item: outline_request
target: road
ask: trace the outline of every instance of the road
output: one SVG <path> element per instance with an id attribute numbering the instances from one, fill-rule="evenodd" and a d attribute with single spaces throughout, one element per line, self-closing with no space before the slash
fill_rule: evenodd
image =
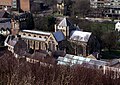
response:
<path id="1" fill-rule="evenodd" d="M 112 22 L 112 19 L 106 18 L 93 18 L 87 17 L 85 18 L 79 18 L 82 19 L 87 20 L 95 22 L 95 21 L 100 22 L 106 22 L 104 21 Z M 114 22 L 116 22 L 120 21 L 120 20 L 115 19 Z"/>

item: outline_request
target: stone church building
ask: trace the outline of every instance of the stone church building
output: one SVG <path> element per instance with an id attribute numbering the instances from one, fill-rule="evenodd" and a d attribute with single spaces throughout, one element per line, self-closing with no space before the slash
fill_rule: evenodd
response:
<path id="1" fill-rule="evenodd" d="M 100 45 L 95 36 L 93 36 L 91 32 L 84 32 L 79 30 L 81 29 L 77 26 L 75 26 L 66 18 L 64 18 L 60 23 L 55 25 L 55 32 L 47 32 L 31 30 L 21 30 L 20 32 L 19 27 L 19 23 L 18 23 L 14 21 L 12 21 L 12 34 L 9 36 L 15 36 L 13 37 L 17 39 L 15 39 L 8 40 L 11 38 L 7 38 L 5 42 L 5 46 L 11 47 L 12 46 L 11 50 L 12 49 L 13 49 L 15 44 L 19 39 L 16 38 L 18 37 L 16 36 L 20 35 L 22 40 L 27 43 L 27 49 L 40 50 L 52 51 L 53 52 L 57 50 L 62 50 L 59 47 L 60 43 L 63 41 L 68 41 L 72 43 L 74 43 L 76 48 L 74 49 L 76 53 L 74 54 L 78 55 L 83 54 L 81 55 L 86 56 L 93 53 L 94 52 L 99 52 L 99 49 Z M 82 51 L 80 51 L 80 54 L 76 49 L 79 47 L 83 48 L 82 49 Z M 7 42 L 11 41 L 13 42 L 9 43 Z M 63 50 L 65 51 L 65 47 Z"/>
<path id="2" fill-rule="evenodd" d="M 71 23 L 67 18 L 65 18 L 57 25 L 55 25 L 55 32 L 60 31 L 63 33 L 66 38 L 66 40 L 70 41 L 70 42 L 75 44 L 75 48 L 76 52 L 75 50 L 76 53 L 74 54 L 78 55 L 83 54 L 81 55 L 86 56 L 95 52 L 99 52 L 97 53 L 101 52 L 99 51 L 100 49 L 100 44 L 97 39 L 92 33 L 93 32 L 85 32 L 80 30 L 79 26 L 76 26 Z M 77 48 L 81 47 L 79 48 L 81 48 L 81 52 L 80 50 L 81 53 L 77 53 Z"/>

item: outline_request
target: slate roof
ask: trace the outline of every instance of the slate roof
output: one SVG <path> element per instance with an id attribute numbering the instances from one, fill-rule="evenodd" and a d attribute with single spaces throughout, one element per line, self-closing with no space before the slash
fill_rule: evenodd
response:
<path id="1" fill-rule="evenodd" d="M 5 29 L 8 28 L 10 29 L 11 27 L 11 19 L 9 18 L 0 18 L 0 29 L 3 28 Z"/>
<path id="2" fill-rule="evenodd" d="M 10 29 L 11 27 L 11 23 L 10 22 L 6 22 L 4 23 L 0 23 L 0 29 L 3 28 L 5 29 L 8 28 Z"/>
<path id="3" fill-rule="evenodd" d="M 32 37 L 28 37 L 27 35 L 27 37 L 22 35 L 21 38 L 26 39 L 34 40 L 39 41 L 43 41 L 43 42 L 47 40 L 43 38 Z"/>
<path id="4" fill-rule="evenodd" d="M 63 0 L 57 0 L 57 3 L 62 3 Z"/>
<path id="5" fill-rule="evenodd" d="M 73 31 L 70 38 L 72 40 L 84 42 L 88 42 L 89 39 L 92 33 L 90 32 L 77 31 Z"/>
<path id="6" fill-rule="evenodd" d="M 69 19 L 65 17 L 58 25 L 60 28 L 58 29 L 63 29 L 60 27 L 69 27 L 69 33 L 71 34 L 72 31 L 78 30 L 79 31 L 80 30 L 79 26 L 75 26 L 68 20 Z"/>
<path id="7" fill-rule="evenodd" d="M 22 32 L 34 33 L 37 34 L 48 35 L 48 36 L 52 33 L 40 31 L 30 30 L 22 30 Z"/>
<path id="8" fill-rule="evenodd" d="M 8 18 L 9 17 L 9 13 L 5 11 L 0 11 L 0 18 Z"/>
<path id="9" fill-rule="evenodd" d="M 53 34 L 57 42 L 59 42 L 63 40 L 65 40 L 65 36 L 64 35 L 61 31 L 56 31 L 58 32 L 54 32 Z"/>
<path id="10" fill-rule="evenodd" d="M 69 26 L 69 27 L 73 26 L 71 22 L 66 18 L 64 18 L 59 24 L 58 26 L 66 27 Z"/>
<path id="11" fill-rule="evenodd" d="M 0 18 L 0 23 L 11 22 L 11 18 Z"/>
<path id="12" fill-rule="evenodd" d="M 0 11 L 0 18 L 4 18 L 3 17 L 5 13 L 5 11 Z"/>

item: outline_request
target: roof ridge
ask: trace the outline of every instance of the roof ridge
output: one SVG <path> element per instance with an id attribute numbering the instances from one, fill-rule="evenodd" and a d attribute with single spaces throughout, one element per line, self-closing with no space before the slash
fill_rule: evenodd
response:
<path id="1" fill-rule="evenodd" d="M 62 21 L 60 22 L 58 26 L 63 26 L 67 27 L 68 26 L 72 26 L 72 23 L 67 19 L 69 18 L 64 17 Z"/>

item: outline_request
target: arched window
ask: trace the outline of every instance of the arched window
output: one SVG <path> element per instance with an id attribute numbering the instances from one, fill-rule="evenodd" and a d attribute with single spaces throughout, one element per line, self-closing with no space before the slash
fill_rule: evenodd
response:
<path id="1" fill-rule="evenodd" d="M 28 36 L 31 36 L 29 33 Z"/>
<path id="2" fill-rule="evenodd" d="M 36 35 L 33 36 L 36 37 Z"/>
<path id="3" fill-rule="evenodd" d="M 47 39 L 47 37 L 43 37 L 46 39 Z"/>

